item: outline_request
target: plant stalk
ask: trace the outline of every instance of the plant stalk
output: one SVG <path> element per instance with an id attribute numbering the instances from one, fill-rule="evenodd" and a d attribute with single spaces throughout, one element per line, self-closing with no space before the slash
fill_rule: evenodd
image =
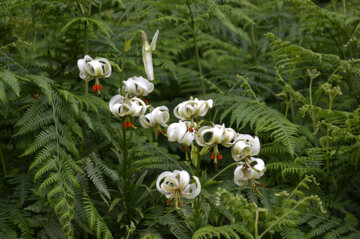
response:
<path id="1" fill-rule="evenodd" d="M 200 172 L 201 168 L 201 159 L 200 155 L 199 148 L 200 147 L 196 146 L 197 150 L 196 156 L 197 154 L 197 158 L 196 161 L 197 159 L 196 168 L 196 175 L 199 177 Z"/>
<path id="2" fill-rule="evenodd" d="M 209 182 L 215 179 L 216 178 L 228 169 L 234 166 L 240 164 L 237 162 L 235 162 L 229 165 L 223 169 L 210 179 L 207 181 Z"/>
<path id="3" fill-rule="evenodd" d="M 193 40 L 195 48 L 195 51 L 198 68 L 199 73 L 200 77 L 201 84 L 202 94 L 205 94 L 206 92 L 205 85 L 205 81 L 204 79 L 202 70 L 201 65 L 199 52 L 197 42 L 197 37 L 194 20 L 192 11 L 190 5 L 189 0 L 186 0 L 187 7 L 188 7 L 191 20 L 191 24 L 193 32 Z"/>
<path id="4" fill-rule="evenodd" d="M 2 168 L 4 176 L 8 175 L 7 174 L 7 170 L 4 156 L 2 146 L 0 143 L 0 156 Z"/>
<path id="5" fill-rule="evenodd" d="M 259 212 L 257 206 L 256 207 L 256 212 L 255 210 L 256 215 L 255 220 L 254 229 L 255 239 L 258 239 L 259 235 L 258 234 L 258 226 L 259 216 Z"/>
<path id="6" fill-rule="evenodd" d="M 124 50 L 123 52 L 121 69 L 120 76 L 120 90 L 122 91 L 123 85 L 123 80 L 124 76 L 123 74 L 125 65 L 126 57 L 126 51 Z M 123 93 L 123 92 L 120 93 L 124 94 Z"/>

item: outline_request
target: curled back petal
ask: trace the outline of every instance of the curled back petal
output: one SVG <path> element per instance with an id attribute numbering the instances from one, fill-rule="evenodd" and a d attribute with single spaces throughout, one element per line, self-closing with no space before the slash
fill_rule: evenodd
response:
<path id="1" fill-rule="evenodd" d="M 91 80 L 95 78 L 100 78 L 109 77 L 111 74 L 111 66 L 110 62 L 106 59 L 104 58 L 94 59 L 87 55 L 82 59 L 79 59 L 77 63 L 80 73 L 80 78 L 86 80 Z"/>
<path id="2" fill-rule="evenodd" d="M 131 96 L 145 96 L 152 92 L 154 88 L 154 84 L 150 82 L 146 79 L 140 76 L 141 77 L 137 77 L 136 76 L 129 78 L 127 81 L 123 81 L 124 85 L 125 92 L 126 92 Z"/>
<path id="3" fill-rule="evenodd" d="M 156 183 L 157 190 L 161 193 L 164 193 L 160 186 L 160 183 L 162 180 L 163 179 L 173 174 L 171 173 L 173 172 L 166 171 L 162 173 L 158 176 Z"/>
<path id="4" fill-rule="evenodd" d="M 193 176 L 194 181 L 195 179 L 196 184 L 190 184 L 186 191 L 181 191 L 182 196 L 188 199 L 192 199 L 196 197 L 200 194 L 201 190 L 201 184 L 198 178 L 199 177 Z"/>

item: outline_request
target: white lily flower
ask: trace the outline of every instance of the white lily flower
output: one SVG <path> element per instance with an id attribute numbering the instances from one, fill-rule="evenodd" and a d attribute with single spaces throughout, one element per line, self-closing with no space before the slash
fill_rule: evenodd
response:
<path id="1" fill-rule="evenodd" d="M 148 106 L 140 99 L 136 97 L 130 99 L 126 99 L 122 96 L 120 95 L 116 95 L 110 99 L 109 106 L 110 110 L 114 116 L 122 117 L 123 116 L 130 116 L 137 117 L 143 115 L 146 111 L 149 106 Z"/>
<path id="2" fill-rule="evenodd" d="M 160 125 L 164 127 L 168 127 L 167 126 L 166 122 L 170 119 L 169 110 L 166 106 L 159 106 L 161 107 L 156 107 L 153 111 L 145 115 L 140 116 L 139 121 L 142 126 L 142 127 L 147 128 L 153 127 L 156 125 Z"/>
<path id="3" fill-rule="evenodd" d="M 252 166 L 249 166 L 249 165 L 245 163 L 237 167 L 234 172 L 234 183 L 238 185 L 238 186 L 242 186 L 246 185 L 248 181 L 251 181 L 253 187 L 256 187 L 255 180 L 256 179 L 258 179 L 263 176 L 264 173 L 266 169 L 265 166 L 264 161 L 261 159 L 252 157 L 249 163 L 251 164 L 256 161 L 256 165 Z"/>
<path id="4" fill-rule="evenodd" d="M 83 59 L 79 59 L 77 63 L 78 67 L 80 71 L 80 78 L 84 80 L 91 80 L 95 78 L 105 78 L 110 77 L 112 70 L 110 62 L 107 59 L 103 58 L 94 59 L 87 55 Z"/>
<path id="5" fill-rule="evenodd" d="M 201 185 L 197 176 L 192 176 L 196 183 L 190 184 L 190 176 L 188 172 L 184 170 L 180 171 L 179 170 L 175 170 L 172 172 L 167 171 L 160 174 L 157 180 L 156 185 L 158 191 L 166 196 L 167 200 L 168 199 L 167 203 L 168 205 L 171 199 L 175 198 L 175 204 L 177 208 L 182 197 L 189 199 L 193 199 L 199 195 L 201 191 Z"/>
<path id="6" fill-rule="evenodd" d="M 198 100 L 196 97 L 194 100 L 192 99 L 189 100 L 181 103 L 175 107 L 174 111 L 174 115 L 179 119 L 184 120 L 189 120 L 193 117 L 198 117 L 205 116 L 209 108 L 212 108 L 213 104 L 213 100 L 211 99 L 204 101 L 206 100 Z"/>
<path id="7" fill-rule="evenodd" d="M 255 156 L 259 154 L 260 148 L 260 142 L 258 137 L 253 138 L 252 136 L 243 134 L 238 134 L 237 137 L 236 142 L 231 150 L 232 156 L 235 161 L 240 161 L 244 159 L 245 157 L 250 156 Z"/>
<path id="8" fill-rule="evenodd" d="M 196 136 L 196 142 L 201 146 L 212 146 L 217 144 L 221 144 L 226 147 L 230 147 L 235 144 L 236 138 L 236 131 L 231 128 L 225 128 L 224 124 L 222 125 L 215 125 L 214 127 L 210 126 L 204 126 L 200 128 L 197 135 Z"/>
<path id="9" fill-rule="evenodd" d="M 152 92 L 154 88 L 154 84 L 150 82 L 146 79 L 140 76 L 141 77 L 137 77 L 135 76 L 130 78 L 126 81 L 123 81 L 125 90 L 129 95 L 134 96 L 145 96 Z"/>
<path id="10" fill-rule="evenodd" d="M 183 122 L 184 121 L 179 121 L 179 123 L 173 123 L 168 127 L 167 132 L 168 140 L 171 142 L 176 142 L 176 141 L 181 144 L 184 144 L 188 146 L 191 144 L 194 139 L 194 131 L 192 132 L 189 131 L 189 128 L 191 128 L 191 122 L 187 121 Z"/>
<path id="11" fill-rule="evenodd" d="M 142 48 L 143 61 L 145 70 L 149 80 L 152 81 L 154 80 L 153 64 L 152 59 L 152 50 L 153 52 L 156 48 L 156 44 L 159 33 L 159 31 L 158 29 L 153 37 L 151 44 L 149 45 L 146 33 L 144 32 L 142 32 L 142 39 L 143 43 Z"/>

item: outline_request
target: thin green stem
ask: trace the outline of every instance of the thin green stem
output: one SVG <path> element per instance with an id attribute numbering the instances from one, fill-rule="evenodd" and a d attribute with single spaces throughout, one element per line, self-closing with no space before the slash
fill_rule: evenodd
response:
<path id="1" fill-rule="evenodd" d="M 84 80 L 85 84 L 84 82 L 85 86 L 84 87 L 84 93 L 86 97 L 88 95 L 88 91 L 89 81 L 88 80 Z"/>
<path id="2" fill-rule="evenodd" d="M 5 160 L 2 148 L 2 146 L 0 143 L 0 156 L 2 167 L 3 173 L 5 177 L 7 175 L 7 171 L 6 167 Z"/>
<path id="3" fill-rule="evenodd" d="M 257 55 L 256 48 L 255 33 L 254 24 L 250 24 L 250 39 L 251 43 L 252 55 L 254 63 L 255 64 L 257 64 Z"/>
<path id="4" fill-rule="evenodd" d="M 259 235 L 258 234 L 258 226 L 259 216 L 259 212 L 257 207 L 256 205 L 255 217 L 256 215 L 255 220 L 254 229 L 255 239 L 258 239 Z"/>
<path id="5" fill-rule="evenodd" d="M 219 172 L 211 178 L 207 181 L 209 182 L 212 181 L 228 169 L 234 166 L 240 164 L 237 162 L 235 162 L 231 164 L 226 167 Z M 205 184 L 204 187 L 206 184 L 205 182 Z"/>
<path id="6" fill-rule="evenodd" d="M 196 147 L 196 158 L 197 156 L 196 161 L 197 159 L 196 164 L 196 175 L 199 176 L 201 168 L 201 159 L 199 149 L 197 145 Z"/>
<path id="7" fill-rule="evenodd" d="M 329 153 L 329 133 L 330 131 L 328 123 L 326 126 L 326 152 Z M 332 105 L 333 103 L 334 97 L 330 96 L 329 97 L 329 111 L 330 113 L 332 109 Z M 331 158 L 327 157 L 326 165 L 326 169 L 329 174 L 330 171 L 330 159 Z M 328 122 L 330 122 L 330 120 L 328 117 Z"/>
<path id="8" fill-rule="evenodd" d="M 188 0 L 186 0 L 186 2 L 189 12 L 191 20 L 191 24 L 193 32 L 193 40 L 195 48 L 195 51 L 198 68 L 199 73 L 200 77 L 202 91 L 202 95 L 206 93 L 205 85 L 205 81 L 204 79 L 201 65 L 199 52 L 197 42 L 197 35 L 196 31 L 195 26 L 193 15 L 190 4 Z"/>
<path id="9" fill-rule="evenodd" d="M 85 48 L 84 53 L 85 51 L 85 55 L 88 55 L 88 24 L 86 20 L 84 23 L 84 34 Z M 76 0 L 76 3 L 82 16 L 85 16 L 85 12 L 83 7 L 79 1 L 80 0 Z M 84 82 L 84 91 L 86 97 L 88 94 L 88 88 L 89 82 L 90 81 L 86 80 Z M 89 13 L 91 10 L 91 6 L 90 4 Z"/>
<path id="10" fill-rule="evenodd" d="M 313 106 L 312 97 L 312 84 L 314 77 L 310 77 L 309 92 L 310 105 Z"/>
<path id="11" fill-rule="evenodd" d="M 122 90 L 123 86 L 124 74 L 123 76 L 124 72 L 126 57 L 126 52 L 124 49 L 122 59 L 122 63 L 121 67 L 122 71 L 120 73 L 120 90 Z M 124 93 L 122 92 L 121 92 L 122 94 Z"/>
<path id="12" fill-rule="evenodd" d="M 125 181 L 127 179 L 126 175 L 127 167 L 127 142 L 126 133 L 127 129 L 125 128 L 123 128 L 123 176 Z M 126 182 L 125 185 L 126 187 Z"/>
<path id="13" fill-rule="evenodd" d="M 12 58 L 2 51 L 0 51 L 0 53 L 10 60 L 11 61 L 22 69 L 22 70 L 27 71 L 27 69 L 26 69 L 17 62 Z"/>
<path id="14" fill-rule="evenodd" d="M 289 117 L 288 116 L 289 106 L 291 100 L 289 100 L 288 101 L 287 96 L 286 94 L 285 103 L 286 107 L 285 112 L 285 118 Z"/>
<path id="15" fill-rule="evenodd" d="M 337 11 L 336 4 L 336 0 L 332 0 L 332 5 L 334 13 L 335 12 Z"/>
<path id="16" fill-rule="evenodd" d="M 342 0 L 343 6 L 344 16 L 346 13 L 346 0 Z"/>

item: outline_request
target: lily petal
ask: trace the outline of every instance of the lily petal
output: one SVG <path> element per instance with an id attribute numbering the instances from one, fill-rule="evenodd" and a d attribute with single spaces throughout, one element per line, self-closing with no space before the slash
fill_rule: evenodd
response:
<path id="1" fill-rule="evenodd" d="M 211 100 L 203 101 L 205 100 L 198 100 L 196 97 L 195 100 L 189 100 L 181 103 L 174 108 L 174 114 L 178 119 L 185 120 L 189 120 L 193 117 L 198 117 L 205 116 L 208 110 L 208 109 L 212 107 L 213 101 Z"/>
<path id="2" fill-rule="evenodd" d="M 150 45 L 150 50 L 152 51 L 156 49 L 156 44 L 159 33 L 159 30 L 157 30 L 153 37 L 152 41 Z"/>
<path id="3" fill-rule="evenodd" d="M 182 196 L 188 199 L 193 199 L 199 195 L 201 191 L 201 184 L 199 178 L 195 176 L 193 176 L 194 181 L 195 179 L 196 185 L 191 183 L 189 188 L 185 191 L 183 191 L 181 192 Z"/>
<path id="4" fill-rule="evenodd" d="M 139 121 L 142 126 L 142 127 L 147 128 L 153 127 L 156 125 L 160 125 L 164 127 L 167 127 L 166 123 L 169 119 L 170 117 L 168 108 L 165 106 L 159 106 L 161 107 L 156 107 L 153 111 L 145 115 L 141 116 L 140 115 Z"/>
<path id="5" fill-rule="evenodd" d="M 160 186 L 160 183 L 162 179 L 171 175 L 172 175 L 172 172 L 166 171 L 162 173 L 158 176 L 156 184 L 157 190 L 162 193 L 164 193 Z"/>
<path id="6" fill-rule="evenodd" d="M 153 64 L 152 59 L 152 51 L 155 50 L 156 46 L 157 39 L 159 34 L 159 30 L 157 30 L 153 38 L 151 45 L 149 45 L 146 33 L 144 32 L 142 32 L 142 39 L 143 43 L 142 50 L 143 60 L 145 71 L 147 75 L 149 80 L 152 81 L 154 80 Z"/>
<path id="7" fill-rule="evenodd" d="M 95 78 L 99 78 L 110 77 L 111 73 L 111 66 L 110 62 L 106 59 L 104 58 L 94 59 L 87 55 L 82 59 L 79 59 L 77 63 L 80 73 L 80 78 L 86 80 L 91 80 Z"/>
<path id="8" fill-rule="evenodd" d="M 127 81 L 123 81 L 124 85 L 125 92 L 126 92 L 131 96 L 145 96 L 152 92 L 154 88 L 154 84 L 150 82 L 146 79 L 140 76 L 141 77 L 137 77 L 136 76 L 129 78 Z"/>

